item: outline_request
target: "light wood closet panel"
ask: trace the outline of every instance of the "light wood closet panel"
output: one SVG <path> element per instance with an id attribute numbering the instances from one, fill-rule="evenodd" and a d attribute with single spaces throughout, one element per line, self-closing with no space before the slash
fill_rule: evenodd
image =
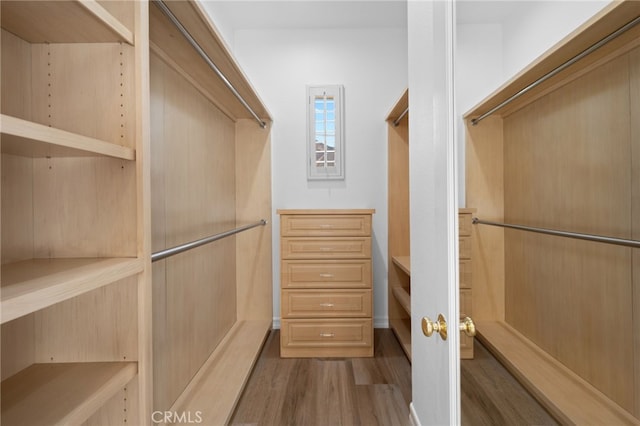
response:
<path id="1" fill-rule="evenodd" d="M 631 239 L 631 156 L 629 97 L 629 56 L 625 55 L 602 66 L 575 80 L 504 119 L 505 158 L 505 222 Z M 611 324 L 633 324 L 631 249 L 511 230 L 505 230 L 505 299 L 506 321 L 550 354 L 601 390 L 629 411 L 633 410 L 633 376 L 627 373 L 633 369 L 633 344 L 626 327 L 611 327 Z"/>
<path id="2" fill-rule="evenodd" d="M 2 15 L 1 170 L 1 304 L 1 328 L 2 424 L 105 424 L 147 424 L 150 405 L 148 372 L 150 315 L 147 309 L 151 283 L 146 271 L 151 250 L 146 240 L 149 208 L 144 190 L 148 180 L 144 165 L 148 136 L 142 124 L 145 71 L 149 63 L 143 57 L 148 48 L 141 28 L 147 25 L 146 9 L 140 2 L 106 2 L 69 0 L 52 2 L 3 1 L 0 6 Z"/>
<path id="3" fill-rule="evenodd" d="M 269 115 L 198 2 L 186 1 L 166 1 L 165 6 L 258 115 L 263 123 L 258 123 L 168 18 L 159 4 L 150 3 L 151 133 L 151 160 L 152 245 L 154 253 L 224 232 L 271 217 L 271 185 Z M 203 424 L 225 424 L 231 415 L 271 326 L 272 318 L 271 229 L 266 224 L 153 263 L 154 385 L 154 410 L 200 415 Z"/>
<path id="4" fill-rule="evenodd" d="M 640 180 L 640 120 L 634 119 L 640 116 L 640 49 L 636 49 L 629 54 L 630 66 L 630 105 L 631 169 L 631 182 L 637 183 L 632 185 L 631 202 L 631 239 L 640 240 L 640 184 L 637 184 Z M 640 417 L 640 327 L 636 327 L 632 330 L 634 361 L 634 393 L 636 397 L 634 401 L 634 410 L 636 417 Z M 637 320 L 640 316 L 640 250 L 632 250 L 632 293 L 633 297 L 632 302 L 633 308 L 632 317 Z"/>
<path id="5" fill-rule="evenodd" d="M 154 210 L 154 251 L 174 246 L 228 230 L 235 227 L 235 151 L 233 122 L 226 117 L 179 74 L 153 54 L 151 60 L 152 123 L 156 126 L 152 143 L 152 194 Z M 236 251 L 234 238 L 227 238 L 168 259 L 154 266 L 154 289 L 158 290 L 155 315 L 156 355 L 156 406 L 169 407 L 177 398 L 194 375 L 235 322 L 236 316 Z M 163 265 L 162 276 L 158 265 Z"/>
<path id="6" fill-rule="evenodd" d="M 389 237 L 388 258 L 388 312 L 390 325 L 402 346 L 407 356 L 411 361 L 411 335 L 410 300 L 411 289 L 410 280 L 410 263 L 409 259 L 410 249 L 409 190 L 409 146 L 408 133 L 409 113 L 396 126 L 388 122 L 388 233 Z M 408 91 L 405 91 L 394 107 L 388 117 L 399 117 L 408 106 Z M 405 303 L 401 303 L 399 295 L 405 298 Z"/>
<path id="7" fill-rule="evenodd" d="M 635 240 L 640 236 L 640 130 L 637 117 L 640 112 L 640 27 L 634 27 L 475 125 L 470 121 L 640 15 L 640 3 L 629 1 L 612 3 L 467 113 L 467 203 L 475 206 L 480 220 Z M 640 329 L 637 319 L 640 312 L 639 249 L 478 224 L 475 241 L 473 309 L 479 337 L 560 422 L 583 424 L 640 424 Z"/>

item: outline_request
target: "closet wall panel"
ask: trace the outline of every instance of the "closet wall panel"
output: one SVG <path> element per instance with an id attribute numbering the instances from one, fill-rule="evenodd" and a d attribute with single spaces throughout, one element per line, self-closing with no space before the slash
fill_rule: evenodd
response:
<path id="1" fill-rule="evenodd" d="M 32 97 L 32 120 L 47 125 L 110 142 L 122 146 L 135 147 L 134 47 L 123 43 L 93 43 L 88 49 L 86 44 L 35 44 L 32 49 Z M 86 102 L 87 96 L 101 101 L 90 103 Z"/>
<path id="2" fill-rule="evenodd" d="M 236 224 L 235 207 L 235 140 L 234 123 L 223 114 L 200 92 L 179 73 L 154 54 L 151 56 L 152 166 L 153 251 L 178 245 L 234 228 Z M 168 409 L 236 321 L 236 238 L 227 238 L 156 263 L 153 268 L 154 280 L 155 407 Z"/>
<path id="3" fill-rule="evenodd" d="M 632 239 L 640 241 L 640 120 L 636 119 L 640 116 L 640 48 L 630 53 L 630 98 L 631 134 L 632 192 L 631 196 L 632 200 L 631 215 Z M 633 327 L 635 387 L 635 415 L 640 418 L 640 326 Z M 633 283 L 633 318 L 637 320 L 640 316 L 640 248 L 633 251 L 633 265 L 632 269 Z"/>
<path id="4" fill-rule="evenodd" d="M 3 187 L 1 196 L 2 214 L 3 219 L 15 225 L 8 227 L 3 227 L 1 232 L 2 250 L 2 264 L 9 263 L 32 258 L 34 245 L 33 232 L 33 159 L 24 157 L 9 155 L 2 155 L 2 179 Z"/>
<path id="5" fill-rule="evenodd" d="M 68 362 L 138 361 L 137 294 L 137 277 L 131 277 L 57 304 L 34 313 L 36 362 L 40 363 L 55 362 L 61 363 Z"/>
<path id="6" fill-rule="evenodd" d="M 240 119 L 236 124 L 235 152 L 236 164 L 236 218 L 237 226 L 255 222 L 259 218 L 268 219 L 271 215 L 271 151 L 270 126 L 265 129 L 260 128 L 253 119 Z M 262 320 L 272 317 L 273 292 L 272 287 L 272 256 L 271 249 L 272 239 L 271 225 L 257 228 L 236 235 L 237 314 L 238 320 Z"/>
<path id="7" fill-rule="evenodd" d="M 5 379 L 35 363 L 35 332 L 34 313 L 14 320 L 3 325 L 1 335 L 1 344 L 3 349 L 1 363 L 1 381 Z"/>
<path id="8" fill-rule="evenodd" d="M 467 133 L 466 154 L 467 162 L 466 177 L 468 184 L 466 196 L 466 204 L 475 208 L 482 214 L 482 218 L 488 220 L 502 221 L 504 216 L 503 125 L 502 118 L 495 116 L 486 119 L 481 127 L 467 124 Z M 472 250 L 474 258 L 473 267 L 473 301 L 472 306 L 474 321 L 489 320 L 505 320 L 505 291 L 504 286 L 505 272 L 504 233 L 503 228 L 485 227 L 476 227 Z"/>
<path id="9" fill-rule="evenodd" d="M 510 223 L 632 239 L 632 188 L 637 191 L 638 181 L 632 181 L 629 97 L 629 55 L 624 55 L 597 68 L 521 109 L 504 119 L 504 192 L 506 201 L 504 221 Z M 505 299 L 506 321 L 554 357 L 606 394 L 628 411 L 634 411 L 634 376 L 628 373 L 634 370 L 634 345 L 625 324 L 633 325 L 632 250 L 628 248 L 508 230 L 505 234 Z"/>

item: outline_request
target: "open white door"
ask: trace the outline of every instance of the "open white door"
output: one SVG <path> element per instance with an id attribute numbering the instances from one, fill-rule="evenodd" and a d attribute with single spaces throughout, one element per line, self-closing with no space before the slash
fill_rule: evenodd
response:
<path id="1" fill-rule="evenodd" d="M 453 80 L 454 13 L 453 0 L 408 0 L 408 12 L 409 102 L 411 115 L 409 128 L 410 154 L 411 287 L 412 337 L 412 367 L 413 399 L 411 413 L 413 423 L 423 425 L 454 425 L 460 423 L 458 301 L 457 262 L 457 197 Z M 424 336 L 420 321 L 426 316 L 435 321 L 440 313 L 448 322 L 449 332 L 446 341 L 435 332 L 431 337 Z"/>

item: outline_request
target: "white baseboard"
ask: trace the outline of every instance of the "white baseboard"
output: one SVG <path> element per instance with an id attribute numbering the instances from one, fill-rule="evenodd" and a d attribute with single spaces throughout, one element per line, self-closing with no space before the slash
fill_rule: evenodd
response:
<path id="1" fill-rule="evenodd" d="M 373 322 L 374 329 L 375 328 L 389 328 L 389 321 L 388 317 L 374 317 Z"/>
<path id="2" fill-rule="evenodd" d="M 410 413 L 409 417 L 411 425 L 414 426 L 421 426 L 421 424 L 419 420 L 416 412 L 414 408 L 413 402 L 411 402 L 409 407 L 410 409 Z"/>

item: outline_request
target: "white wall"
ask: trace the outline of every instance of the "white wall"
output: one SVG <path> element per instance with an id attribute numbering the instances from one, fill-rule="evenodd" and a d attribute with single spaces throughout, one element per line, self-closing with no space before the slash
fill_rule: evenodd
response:
<path id="1" fill-rule="evenodd" d="M 407 85 L 407 52 L 406 29 L 385 29 L 328 29 L 318 30 L 296 29 L 268 30 L 257 29 L 237 30 L 234 34 L 234 55 L 275 119 L 272 130 L 272 173 L 274 281 L 274 324 L 278 327 L 280 307 L 279 292 L 280 275 L 279 262 L 279 220 L 275 209 L 298 208 L 376 208 L 373 223 L 374 304 L 374 326 L 386 327 L 388 323 L 387 304 L 387 141 L 386 116 Z M 343 84 L 345 88 L 345 137 L 346 177 L 344 181 L 306 181 L 306 84 Z"/>
<path id="2" fill-rule="evenodd" d="M 466 207 L 465 196 L 465 134 L 464 123 L 461 117 L 476 104 L 491 92 L 493 88 L 498 87 L 503 81 L 502 25 L 495 23 L 487 24 L 457 24 L 456 39 L 455 87 L 456 93 L 456 116 L 460 118 L 457 120 L 458 162 L 458 202 L 460 207 Z"/>
<path id="3" fill-rule="evenodd" d="M 520 1 L 518 11 L 504 24 L 504 62 L 503 75 L 508 79 L 513 76 L 539 56 L 585 22 L 609 3 L 609 0 L 556 0 L 550 1 Z"/>

